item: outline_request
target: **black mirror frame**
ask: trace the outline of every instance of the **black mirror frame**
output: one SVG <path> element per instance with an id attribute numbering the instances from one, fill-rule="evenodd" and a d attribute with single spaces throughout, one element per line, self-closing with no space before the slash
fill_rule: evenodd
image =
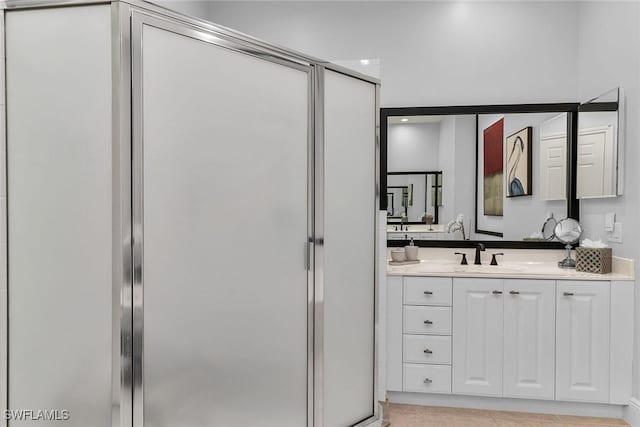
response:
<path id="1" fill-rule="evenodd" d="M 474 105 L 468 106 L 420 107 L 406 107 L 380 108 L 380 194 L 386 194 L 387 182 L 388 118 L 400 116 L 437 115 L 476 115 L 476 171 L 475 177 L 477 189 L 478 147 L 478 114 L 513 114 L 536 113 L 567 113 L 567 216 L 579 220 L 580 203 L 576 197 L 577 165 L 578 117 L 579 103 L 539 103 L 533 104 Z M 534 241 L 518 241 L 476 240 L 472 241 L 440 240 L 422 240 L 414 242 L 420 247 L 472 247 L 478 242 L 486 243 L 489 247 L 519 249 L 560 249 L 564 247 L 560 242 Z M 474 230 L 476 234 L 484 234 L 502 237 L 502 233 L 477 229 L 477 213 L 478 195 L 476 190 L 475 199 L 475 217 Z M 406 240 L 387 240 L 387 247 L 393 247 L 405 246 Z M 380 198 L 380 209 L 386 211 L 387 198 Z"/>

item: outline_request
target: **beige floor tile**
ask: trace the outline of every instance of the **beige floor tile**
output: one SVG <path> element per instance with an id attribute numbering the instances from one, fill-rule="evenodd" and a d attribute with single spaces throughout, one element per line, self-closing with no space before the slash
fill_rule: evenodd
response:
<path id="1" fill-rule="evenodd" d="M 489 411 L 492 417 L 496 419 L 528 422 L 547 423 L 556 423 L 559 421 L 556 415 L 549 414 L 531 413 L 524 412 L 506 411 Z"/>
<path id="2" fill-rule="evenodd" d="M 596 426 L 605 427 L 627 426 L 623 420 L 606 418 L 570 416 L 561 416 L 549 414 L 528 413 L 509 411 L 494 411 L 471 409 L 430 406 L 411 405 L 389 404 L 389 419 L 392 427 L 592 427 Z"/>
<path id="3" fill-rule="evenodd" d="M 570 416 L 557 416 L 560 423 L 578 424 L 606 426 L 613 425 L 617 425 L 626 426 L 628 425 L 624 420 L 620 419 L 608 418 L 592 417 Z"/>
<path id="4" fill-rule="evenodd" d="M 521 420 L 519 421 L 511 419 L 512 420 L 506 419 L 496 419 L 496 425 L 499 427 L 557 427 L 557 424 L 552 422 L 548 422 L 543 423 L 534 421 L 525 421 Z"/>

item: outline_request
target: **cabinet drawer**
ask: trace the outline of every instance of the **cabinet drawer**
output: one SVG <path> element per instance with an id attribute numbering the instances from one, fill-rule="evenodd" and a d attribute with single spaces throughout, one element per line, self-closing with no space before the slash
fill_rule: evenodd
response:
<path id="1" fill-rule="evenodd" d="M 428 277 L 404 277 L 404 304 L 413 305 L 426 305 L 451 306 L 452 302 L 452 278 Z"/>
<path id="2" fill-rule="evenodd" d="M 408 392 L 440 393 L 451 394 L 451 367 L 446 365 L 403 364 L 403 391 Z"/>
<path id="3" fill-rule="evenodd" d="M 403 311 L 403 332 L 406 334 L 422 334 L 451 335 L 451 307 L 413 306 L 404 306 Z"/>
<path id="4" fill-rule="evenodd" d="M 411 335 L 403 335 L 403 361 L 406 363 L 422 363 L 447 364 L 451 364 L 451 337 L 447 336 Z"/>

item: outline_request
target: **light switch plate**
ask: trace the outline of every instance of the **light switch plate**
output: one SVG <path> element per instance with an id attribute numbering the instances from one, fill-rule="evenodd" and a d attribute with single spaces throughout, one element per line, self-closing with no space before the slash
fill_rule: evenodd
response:
<path id="1" fill-rule="evenodd" d="M 620 222 L 615 222 L 614 224 L 614 228 L 610 235 L 609 234 L 608 241 L 612 242 L 621 243 L 622 243 L 622 223 Z"/>
<path id="2" fill-rule="evenodd" d="M 616 217 L 615 213 L 611 212 L 606 214 L 605 215 L 605 231 L 611 232 L 614 231 L 614 226 Z"/>

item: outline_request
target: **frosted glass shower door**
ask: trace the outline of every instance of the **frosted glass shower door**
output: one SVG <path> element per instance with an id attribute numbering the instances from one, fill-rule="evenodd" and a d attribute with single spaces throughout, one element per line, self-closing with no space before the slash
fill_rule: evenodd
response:
<path id="1" fill-rule="evenodd" d="M 112 207 L 114 198 L 111 121 L 112 100 L 111 51 L 111 10 L 107 4 L 67 8 L 7 11 L 5 16 L 6 32 L 8 234 L 8 294 L 9 298 L 8 407 L 14 411 L 34 409 L 34 416 L 16 415 L 7 423 L 12 427 L 63 425 L 67 427 L 111 427 L 118 408 L 112 407 L 112 370 L 112 355 L 120 350 L 112 344 L 113 230 L 117 217 Z M 67 411 L 68 421 L 37 421 L 37 410 Z M 5 425 L 5 416 L 1 414 L 0 425 Z M 8 380 L 2 371 L 0 381 Z"/>
<path id="2" fill-rule="evenodd" d="M 376 200 L 376 88 L 374 84 L 328 70 L 325 74 L 324 137 L 324 370 L 324 427 L 349 427 L 374 415 L 374 327 Z"/>
<path id="3" fill-rule="evenodd" d="M 255 426 L 299 427 L 307 424 L 307 339 L 308 275 L 306 255 L 308 236 L 308 148 L 310 71 L 304 66 L 288 66 L 218 45 L 224 41 L 208 35 L 134 17 L 134 129 L 134 225 L 142 226 L 142 245 L 134 247 L 134 265 L 142 261 L 142 277 L 134 278 L 136 305 L 134 309 L 134 347 L 139 345 L 142 333 L 142 381 L 134 392 L 135 425 L 140 425 L 141 415 L 135 403 L 143 400 L 145 427 L 214 427 Z"/>

